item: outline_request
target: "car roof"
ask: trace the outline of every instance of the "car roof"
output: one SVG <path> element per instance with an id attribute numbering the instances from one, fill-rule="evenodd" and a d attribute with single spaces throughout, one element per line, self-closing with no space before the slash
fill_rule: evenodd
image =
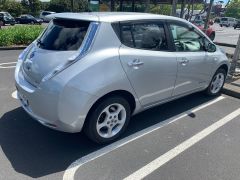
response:
<path id="1" fill-rule="evenodd" d="M 86 13 L 58 13 L 50 15 L 48 15 L 49 17 L 56 18 L 72 19 L 83 20 L 91 21 L 110 22 L 126 21 L 130 20 L 137 20 L 156 19 L 168 19 L 182 21 L 186 22 L 185 20 L 175 17 L 170 16 L 160 15 L 146 13 L 142 13 L 124 12 L 90 12 Z"/>

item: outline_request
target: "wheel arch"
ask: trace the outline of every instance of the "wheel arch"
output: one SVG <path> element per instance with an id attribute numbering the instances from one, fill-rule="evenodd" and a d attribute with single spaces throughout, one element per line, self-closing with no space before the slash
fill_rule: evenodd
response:
<path id="1" fill-rule="evenodd" d="M 88 118 L 88 116 L 95 107 L 102 101 L 107 98 L 111 96 L 120 96 L 126 99 L 129 103 L 131 109 L 131 113 L 134 112 L 134 111 L 136 107 L 136 101 L 134 95 L 128 91 L 124 90 L 116 90 L 112 91 L 102 96 L 95 101 L 91 107 L 87 115 Z"/>
<path id="2" fill-rule="evenodd" d="M 112 91 L 102 96 L 95 101 L 89 110 L 85 119 L 85 121 L 83 125 L 83 130 L 85 126 L 87 121 L 88 121 L 89 116 L 94 109 L 95 109 L 97 105 L 105 99 L 111 96 L 120 96 L 126 99 L 129 103 L 131 111 L 131 115 L 133 113 L 136 107 L 136 101 L 134 95 L 128 91 L 124 90 L 116 90 Z"/>
<path id="3" fill-rule="evenodd" d="M 226 72 L 227 74 L 229 70 L 229 68 L 227 64 L 222 64 L 218 67 L 217 71 L 219 69 L 224 69 Z"/>

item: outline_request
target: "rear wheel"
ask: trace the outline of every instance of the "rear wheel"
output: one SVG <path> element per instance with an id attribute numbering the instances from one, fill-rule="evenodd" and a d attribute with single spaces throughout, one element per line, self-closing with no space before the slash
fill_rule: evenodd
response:
<path id="1" fill-rule="evenodd" d="M 117 138 L 123 133 L 127 126 L 130 119 L 131 109 L 130 111 L 130 106 L 127 100 L 119 96 L 111 96 L 98 103 L 90 113 L 87 119 L 86 124 L 84 128 L 85 134 L 92 140 L 100 144 L 105 143 L 109 143 L 116 139 Z"/>
<path id="2" fill-rule="evenodd" d="M 206 90 L 206 94 L 212 96 L 214 96 L 219 95 L 222 89 L 225 82 L 226 76 L 226 71 L 223 69 L 218 69 L 216 73 L 214 75 L 207 89 Z"/>

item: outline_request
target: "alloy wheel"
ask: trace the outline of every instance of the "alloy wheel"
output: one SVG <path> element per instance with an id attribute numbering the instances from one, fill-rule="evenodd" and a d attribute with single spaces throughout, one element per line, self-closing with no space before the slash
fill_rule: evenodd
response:
<path id="1" fill-rule="evenodd" d="M 127 115 L 126 110 L 123 105 L 122 105 L 118 103 L 114 103 L 106 107 L 100 114 L 98 118 L 96 126 L 98 135 L 104 138 L 110 138 L 114 136 L 120 132 L 124 125 L 126 120 Z"/>
<path id="2" fill-rule="evenodd" d="M 212 94 L 214 94 L 218 93 L 221 89 L 224 83 L 225 78 L 224 74 L 219 72 L 219 73 L 216 74 L 213 79 L 211 83 L 210 90 Z"/>

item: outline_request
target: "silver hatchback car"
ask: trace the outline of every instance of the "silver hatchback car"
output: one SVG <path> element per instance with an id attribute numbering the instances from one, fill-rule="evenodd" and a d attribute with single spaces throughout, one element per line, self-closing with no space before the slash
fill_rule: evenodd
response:
<path id="1" fill-rule="evenodd" d="M 15 73 L 16 86 L 21 104 L 28 114 L 44 125 L 57 130 L 68 132 L 79 132 L 83 129 L 89 138 L 98 143 L 108 143 L 119 137 L 127 127 L 130 116 L 157 105 L 200 91 L 204 91 L 210 95 L 218 95 L 222 88 L 229 68 L 229 64 L 226 56 L 204 33 L 191 23 L 175 17 L 138 13 L 61 13 L 54 14 L 53 20 L 36 41 L 26 48 L 19 57 Z"/>

